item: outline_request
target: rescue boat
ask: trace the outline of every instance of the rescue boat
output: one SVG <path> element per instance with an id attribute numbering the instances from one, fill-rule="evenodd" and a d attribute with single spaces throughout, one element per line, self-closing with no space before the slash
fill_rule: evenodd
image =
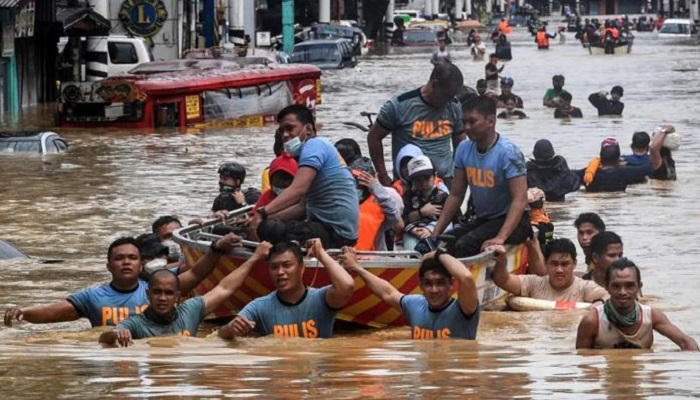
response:
<path id="1" fill-rule="evenodd" d="M 403 293 L 410 294 L 420 294 L 418 274 L 419 264 L 418 253 L 411 251 L 386 251 L 382 252 L 357 252 L 360 264 L 370 272 L 386 280 Z M 393 309 L 372 293 L 361 278 L 355 276 L 355 291 L 350 301 L 337 315 L 337 319 L 368 327 L 406 326 L 407 322 L 398 310 Z M 258 297 L 267 295 L 276 289 L 269 276 L 268 268 L 263 261 L 254 267 L 241 288 L 210 315 L 208 319 L 232 317 L 249 302 Z M 192 265 L 208 251 L 212 241 L 222 237 L 211 233 L 213 229 L 223 223 L 219 220 L 211 220 L 201 225 L 191 225 L 175 232 L 173 238 L 181 247 L 188 264 Z M 490 305 L 505 297 L 507 293 L 495 285 L 492 279 L 495 262 L 491 253 L 484 253 L 460 260 L 469 267 L 477 285 L 479 302 L 482 307 Z M 194 289 L 195 295 L 202 295 L 216 286 L 220 280 L 248 259 L 257 245 L 257 242 L 245 241 L 243 246 L 222 257 L 212 273 Z M 314 258 L 307 258 L 303 279 L 306 285 L 312 287 L 322 287 L 331 283 L 321 264 Z M 511 273 L 522 274 L 527 270 L 527 248 L 523 245 L 508 247 L 508 268 Z M 251 207 L 233 212 L 230 218 L 242 217 Z M 328 249 L 329 254 L 340 254 L 338 249 Z M 453 296 L 457 296 L 455 286 Z"/>

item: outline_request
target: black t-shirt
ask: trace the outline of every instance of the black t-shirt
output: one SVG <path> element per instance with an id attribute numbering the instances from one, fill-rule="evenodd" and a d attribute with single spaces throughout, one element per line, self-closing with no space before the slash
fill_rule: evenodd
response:
<path id="1" fill-rule="evenodd" d="M 487 63 L 485 67 L 486 75 L 486 79 L 487 81 L 496 80 L 498 79 L 498 69 L 497 65 L 490 62 L 488 63 Z"/>
<path id="2" fill-rule="evenodd" d="M 598 116 L 611 115 L 622 115 L 624 107 L 624 103 L 617 101 L 609 100 L 604 96 L 599 95 L 598 93 L 594 93 L 589 96 L 588 100 L 598 111 Z"/>
<path id="3" fill-rule="evenodd" d="M 523 112 L 519 110 L 513 110 L 511 114 L 509 115 L 507 111 L 502 111 L 502 112 L 498 114 L 497 118 L 502 119 L 507 119 L 509 118 L 514 119 L 519 118 L 517 119 L 522 119 L 527 118 L 526 114 Z"/>
<path id="4" fill-rule="evenodd" d="M 620 166 L 612 168 L 600 169 L 596 172 L 593 182 L 585 188 L 589 192 L 608 192 L 625 191 L 627 186 L 631 183 L 637 181 L 645 176 L 649 175 L 653 172 L 651 166 L 646 165 L 644 166 Z"/>

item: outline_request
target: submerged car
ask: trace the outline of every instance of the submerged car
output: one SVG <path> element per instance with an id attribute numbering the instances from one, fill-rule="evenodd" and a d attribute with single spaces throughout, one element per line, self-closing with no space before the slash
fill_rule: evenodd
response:
<path id="1" fill-rule="evenodd" d="M 38 154 L 40 155 L 66 153 L 68 146 L 67 142 L 58 134 L 50 131 L 34 132 L 10 132 L 0 133 L 0 154 L 12 153 L 31 154 Z"/>
<path id="2" fill-rule="evenodd" d="M 293 63 L 311 64 L 321 69 L 333 69 L 354 68 L 357 64 L 357 58 L 354 52 L 350 41 L 343 39 L 335 39 L 331 40 L 311 40 L 302 42 L 295 45 L 290 56 L 290 62 Z"/>
<path id="3" fill-rule="evenodd" d="M 658 37 L 663 39 L 666 38 L 690 38 L 698 33 L 698 29 L 693 20 L 689 19 L 668 19 L 663 22 L 661 29 L 658 32 Z"/>

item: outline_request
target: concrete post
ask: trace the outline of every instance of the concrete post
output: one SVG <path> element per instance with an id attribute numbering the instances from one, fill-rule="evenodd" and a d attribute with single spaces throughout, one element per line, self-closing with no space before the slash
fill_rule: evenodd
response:
<path id="1" fill-rule="evenodd" d="M 16 118 L 21 109 L 19 98 L 19 90 L 17 74 L 16 60 L 16 56 L 14 55 L 6 60 L 4 71 L 5 99 L 4 109 L 10 116 Z"/>
<path id="2" fill-rule="evenodd" d="M 228 5 L 229 41 L 237 45 L 243 45 L 244 43 L 245 30 L 244 21 L 244 0 L 229 0 Z"/>
<path id="3" fill-rule="evenodd" d="M 391 41 L 393 33 L 390 33 L 390 29 L 394 26 L 393 22 L 395 7 L 395 0 L 390 0 L 386 10 L 384 22 L 384 30 L 381 35 L 385 37 L 386 41 Z"/>
<path id="4" fill-rule="evenodd" d="M 700 17 L 699 7 L 699 3 L 698 0 L 690 0 L 689 13 L 689 18 L 697 22 Z"/>
<path id="5" fill-rule="evenodd" d="M 433 4 L 432 8 L 433 10 L 433 14 L 436 15 L 440 12 L 440 0 L 433 0 Z"/>
<path id="6" fill-rule="evenodd" d="M 432 8 L 433 4 L 432 0 L 425 0 L 423 13 L 425 17 L 431 17 L 433 13 L 433 9 Z"/>
<path id="7" fill-rule="evenodd" d="M 455 19 L 459 20 L 463 19 L 464 1 L 465 0 L 455 0 L 455 4 L 454 13 Z"/>
<path id="8" fill-rule="evenodd" d="M 465 9 L 467 16 L 471 16 L 472 14 L 472 0 L 465 0 Z"/>
<path id="9" fill-rule="evenodd" d="M 86 42 L 86 52 L 85 56 L 86 60 L 86 81 L 97 81 L 108 77 L 108 46 L 107 37 L 87 37 Z M 93 10 L 108 20 L 110 19 L 109 8 L 109 4 L 108 0 L 90 0 L 89 3 L 93 8 Z"/>
<path id="10" fill-rule="evenodd" d="M 322 23 L 329 23 L 331 19 L 330 12 L 330 0 L 320 0 L 319 3 L 319 17 L 318 21 Z"/>

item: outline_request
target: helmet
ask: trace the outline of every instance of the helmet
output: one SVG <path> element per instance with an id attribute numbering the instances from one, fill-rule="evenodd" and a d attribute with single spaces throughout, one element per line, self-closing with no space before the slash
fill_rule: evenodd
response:
<path id="1" fill-rule="evenodd" d="M 246 174 L 245 168 L 241 165 L 235 162 L 229 162 L 227 163 L 221 164 L 218 170 L 218 174 L 221 176 L 229 177 L 240 180 L 242 185 L 244 181 Z"/>
<path id="2" fill-rule="evenodd" d="M 508 77 L 503 77 L 500 82 L 501 86 L 507 86 L 511 87 L 514 85 L 514 81 L 512 78 Z"/>

